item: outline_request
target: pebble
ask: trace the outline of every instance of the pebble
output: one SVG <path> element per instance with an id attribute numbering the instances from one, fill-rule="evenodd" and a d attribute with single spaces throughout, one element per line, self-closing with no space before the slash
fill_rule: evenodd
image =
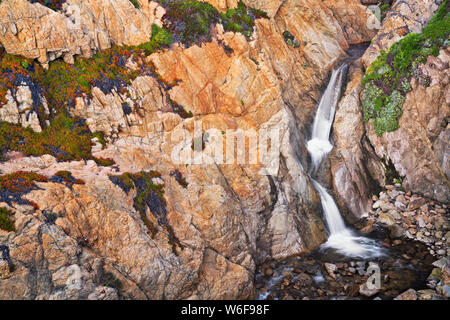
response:
<path id="1" fill-rule="evenodd" d="M 359 289 L 359 293 L 364 296 L 369 297 L 373 296 L 378 293 L 379 293 L 380 290 L 377 288 L 372 286 L 371 284 L 370 288 L 367 283 L 365 283 L 361 285 Z"/>
<path id="2" fill-rule="evenodd" d="M 271 268 L 267 268 L 265 271 L 265 275 L 268 276 L 272 276 L 273 274 L 273 270 Z"/>

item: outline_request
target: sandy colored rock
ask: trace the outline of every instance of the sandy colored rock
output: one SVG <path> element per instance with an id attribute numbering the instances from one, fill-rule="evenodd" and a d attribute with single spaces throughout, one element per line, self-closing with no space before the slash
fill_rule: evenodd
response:
<path id="1" fill-rule="evenodd" d="M 72 62 L 74 54 L 89 57 L 97 51 L 109 48 L 114 44 L 119 45 L 138 45 L 149 40 L 151 33 L 151 26 L 154 21 L 160 24 L 161 10 L 157 11 L 157 6 L 147 3 L 142 10 L 136 9 L 129 0 L 68 0 L 63 6 L 62 12 L 54 11 L 37 3 L 33 4 L 26 0 L 3 1 L 0 5 L 0 42 L 10 54 L 22 55 L 28 58 L 38 59 L 43 65 L 47 65 L 49 61 L 62 57 L 68 62 Z"/>
<path id="2" fill-rule="evenodd" d="M 377 58 L 381 50 L 387 51 L 391 45 L 397 42 L 409 33 L 420 33 L 422 29 L 427 23 L 437 9 L 440 3 L 433 0 L 415 0 L 411 1 L 395 1 L 388 12 L 377 35 L 365 53 L 362 59 L 363 63 L 366 68 Z"/>

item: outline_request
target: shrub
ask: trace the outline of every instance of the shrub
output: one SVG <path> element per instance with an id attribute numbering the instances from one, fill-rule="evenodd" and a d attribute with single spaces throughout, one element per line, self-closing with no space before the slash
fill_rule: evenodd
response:
<path id="1" fill-rule="evenodd" d="M 46 182 L 49 180 L 45 176 L 32 172 L 18 171 L 13 173 L 1 176 L 0 177 L 0 191 L 8 191 L 12 193 L 25 193 L 32 190 L 36 188 L 35 182 Z"/>
<path id="2" fill-rule="evenodd" d="M 164 184 L 159 184 L 157 185 L 152 182 L 152 179 L 162 176 L 159 172 L 153 171 L 145 172 L 144 171 L 137 173 L 127 173 L 117 176 L 110 176 L 109 179 L 115 184 L 128 194 L 131 189 L 136 190 L 136 195 L 133 200 L 133 206 L 139 214 L 144 224 L 153 238 L 156 235 L 157 229 L 154 225 L 148 218 L 146 212 L 148 208 L 157 221 L 159 225 L 166 228 L 169 238 L 169 242 L 172 246 L 174 253 L 176 253 L 176 246 L 183 248 L 182 244 L 179 242 L 167 220 L 166 201 L 164 197 Z"/>
<path id="3" fill-rule="evenodd" d="M 391 46 L 388 52 L 381 51 L 379 56 L 367 70 L 362 82 L 363 88 L 361 96 L 361 104 L 363 109 L 365 122 L 372 118 L 376 134 L 380 136 L 385 132 L 395 131 L 399 128 L 398 119 L 402 113 L 402 107 L 405 100 L 405 96 L 411 89 L 410 81 L 413 76 L 418 76 L 421 74 L 417 70 L 418 65 L 425 62 L 429 55 L 437 56 L 439 53 L 439 48 L 445 46 L 450 33 L 450 22 L 449 5 L 448 0 L 444 0 L 426 27 L 424 27 L 421 34 L 409 34 L 398 42 Z M 423 85 L 429 85 L 429 78 L 425 78 L 420 81 Z"/>
<path id="4" fill-rule="evenodd" d="M 140 8 L 140 4 L 138 0 L 130 0 L 130 1 L 134 6 L 134 7 L 138 9 Z"/>
<path id="5" fill-rule="evenodd" d="M 39 189 L 35 183 L 36 182 L 47 182 L 48 180 L 45 176 L 32 172 L 18 171 L 13 173 L 1 176 L 0 177 L 0 202 L 4 202 L 10 205 L 14 202 L 24 205 L 32 205 L 34 208 L 33 202 L 22 198 L 22 196 L 33 190 Z"/>
<path id="6" fill-rule="evenodd" d="M 162 28 L 155 24 L 153 24 L 152 27 L 152 34 L 149 42 L 147 42 L 138 46 L 140 49 L 144 50 L 145 54 L 148 55 L 157 51 L 158 49 L 170 46 L 171 45 L 173 40 L 172 35 L 170 32 Z"/>
<path id="7" fill-rule="evenodd" d="M 175 170 L 171 172 L 170 175 L 175 177 L 176 180 L 182 187 L 187 188 L 188 184 L 186 180 L 182 175 L 182 174 L 179 170 Z"/>
<path id="8" fill-rule="evenodd" d="M 209 3 L 205 2 L 190 0 L 186 1 L 178 0 L 161 0 L 159 1 L 167 11 L 165 18 L 165 22 L 169 27 L 170 32 L 174 35 L 175 41 L 183 43 L 187 47 L 193 44 L 211 41 L 211 35 L 210 31 L 211 25 L 218 23 L 222 23 L 226 31 L 240 32 L 248 38 L 252 34 L 254 25 L 254 20 L 258 18 L 267 18 L 267 14 L 262 11 L 247 7 L 241 0 L 236 9 L 228 9 L 226 13 L 221 13 Z"/>
<path id="9" fill-rule="evenodd" d="M 61 10 L 62 8 L 62 4 L 66 2 L 66 0 L 28 0 L 32 3 L 36 3 L 37 2 L 53 10 Z"/>
<path id="10" fill-rule="evenodd" d="M 42 132 L 38 133 L 29 128 L 24 128 L 18 125 L 0 121 L 0 152 L 3 154 L 8 151 L 19 151 L 28 156 L 40 156 L 45 154 L 49 154 L 53 156 L 59 161 L 85 160 L 92 159 L 98 163 L 105 166 L 114 164 L 111 159 L 97 159 L 92 156 L 91 151 L 93 143 L 92 140 L 93 136 L 84 120 L 75 117 L 71 117 L 64 112 L 59 112 L 51 121 L 49 126 L 45 128 Z"/>
<path id="11" fill-rule="evenodd" d="M 0 229 L 10 232 L 15 232 L 15 227 L 13 222 L 11 219 L 11 218 L 14 214 L 13 212 L 3 207 L 0 207 Z"/>

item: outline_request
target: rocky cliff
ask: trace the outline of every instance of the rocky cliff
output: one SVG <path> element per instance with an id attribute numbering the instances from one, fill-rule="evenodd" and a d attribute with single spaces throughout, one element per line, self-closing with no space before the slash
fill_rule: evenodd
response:
<path id="1" fill-rule="evenodd" d="M 387 132 L 380 136 L 376 134 L 372 120 L 364 123 L 361 102 L 361 80 L 364 73 L 382 50 L 388 51 L 390 47 L 408 34 L 419 33 L 428 23 L 440 4 L 434 1 L 427 1 L 412 5 L 399 0 L 389 10 L 379 32 L 365 52 L 361 60 L 354 63 L 347 88 L 338 108 L 334 128 L 334 138 L 336 142 L 335 156 L 332 160 L 332 171 L 334 187 L 342 202 L 342 207 L 348 208 L 351 213 L 349 220 L 366 215 L 371 209 L 370 195 L 376 191 L 378 186 L 385 186 L 394 183 L 393 179 L 401 183 L 405 189 L 445 203 L 449 202 L 449 176 L 447 156 L 449 152 L 448 137 L 449 131 L 447 120 L 450 112 L 448 89 L 449 55 L 448 48 L 444 46 L 435 55 L 429 55 L 414 71 L 415 76 L 410 79 L 409 91 L 406 95 L 399 121 L 399 128 L 392 132 Z"/>
<path id="2" fill-rule="evenodd" d="M 139 0 L 137 6 L 128 0 L 66 0 L 58 10 L 28 0 L 4 0 L 0 5 L 0 42 L 7 56 L 22 56 L 24 60 L 4 69 L 6 88 L 0 110 L 1 122 L 31 128 L 34 133 L 25 131 L 13 148 L 10 140 L 2 144 L 1 181 L 1 207 L 13 223 L 13 228 L 1 230 L 0 299 L 226 299 L 255 297 L 254 281 L 256 266 L 270 259 L 280 259 L 313 251 L 326 240 L 327 233 L 318 196 L 308 175 L 309 162 L 305 146 L 321 89 L 326 83 L 330 71 L 351 46 L 376 39 L 363 59 L 364 64 L 371 60 L 370 53 L 387 46 L 382 35 L 398 25 L 394 7 L 378 34 L 367 21 L 374 18 L 372 12 L 357 0 L 317 1 L 307 0 L 265 1 L 244 0 L 245 6 L 265 11 L 242 27 L 215 21 L 217 14 L 211 7 L 203 7 L 212 17 L 201 40 L 154 47 L 165 34 L 157 27 L 166 28 L 176 34 L 181 16 L 169 12 L 178 8 L 169 1 L 156 2 Z M 442 172 L 447 173 L 448 133 L 442 125 L 448 115 L 448 52 L 443 49 L 438 57 L 432 58 L 423 66 L 432 78 L 431 86 L 426 89 L 415 83 L 406 101 L 400 130 L 380 138 L 374 134 L 370 123 L 363 123 L 359 102 L 363 66 L 359 61 L 352 66 L 346 93 L 339 106 L 334 129 L 336 149 L 331 165 L 334 185 L 343 205 L 358 217 L 371 205 L 370 198 L 373 182 L 384 185 L 385 165 L 381 160 L 389 159 L 404 179 L 404 187 L 423 192 L 442 201 L 448 201 L 448 183 Z M 171 155 L 182 129 L 192 137 L 199 129 L 202 150 L 214 147 L 212 140 L 201 133 L 215 128 L 220 136 L 227 136 L 231 130 L 277 130 L 280 134 L 280 149 L 269 175 L 260 163 L 250 165 L 209 163 L 200 165 L 193 161 L 176 162 Z M 84 146 L 65 148 L 64 143 L 27 146 L 36 133 L 48 140 L 58 131 L 51 131 L 62 108 L 68 113 L 67 117 L 80 120 L 68 126 L 72 130 L 80 126 L 84 133 L 97 133 L 88 152 L 84 152 Z M 238 1 L 208 1 L 221 12 L 238 7 Z M 436 4 L 420 5 L 422 25 L 436 9 Z M 58 78 L 68 82 L 64 90 L 52 85 Z M 78 77 L 72 93 L 72 73 Z M 401 12 L 411 18 L 415 12 Z M 94 67 L 101 62 L 108 67 Z M 186 152 L 193 152 L 189 142 Z M 97 76 L 84 76 L 89 71 Z M 65 140 L 72 139 L 69 131 Z"/>

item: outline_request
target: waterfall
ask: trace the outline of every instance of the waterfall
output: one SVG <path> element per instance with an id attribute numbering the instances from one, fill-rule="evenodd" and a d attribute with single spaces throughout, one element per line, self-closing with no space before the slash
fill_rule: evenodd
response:
<path id="1" fill-rule="evenodd" d="M 318 107 L 313 126 L 312 139 L 307 144 L 307 148 L 311 156 L 313 167 L 316 170 L 325 156 L 331 151 L 333 147 L 329 141 L 329 137 L 335 114 L 337 104 L 339 100 L 344 77 L 348 69 L 348 64 L 344 64 L 333 71 L 331 78 Z"/>
<path id="2" fill-rule="evenodd" d="M 346 256 L 368 258 L 382 255 L 383 251 L 374 240 L 356 235 L 351 229 L 347 228 L 336 204 L 332 197 L 323 186 L 313 179 L 312 180 L 314 186 L 319 194 L 325 218 L 330 234 L 328 239 L 322 248 L 333 248 L 338 252 Z M 322 97 L 317 110 L 312 131 L 312 137 L 307 144 L 307 148 L 310 154 L 314 171 L 316 172 L 322 161 L 332 149 L 333 147 L 329 140 L 331 129 L 344 80 L 348 68 L 348 64 L 344 64 L 339 67 L 334 69 L 328 85 Z"/>

